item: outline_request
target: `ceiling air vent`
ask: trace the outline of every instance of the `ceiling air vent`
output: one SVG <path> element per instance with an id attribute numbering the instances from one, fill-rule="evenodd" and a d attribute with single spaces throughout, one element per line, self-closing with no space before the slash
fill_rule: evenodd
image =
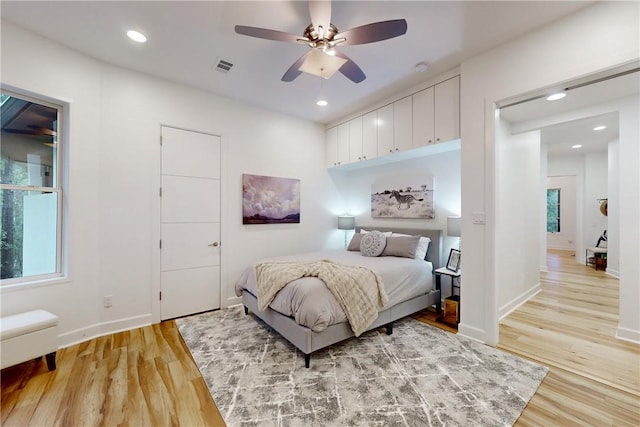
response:
<path id="1" fill-rule="evenodd" d="M 231 69 L 233 66 L 233 64 L 227 61 L 221 59 L 219 60 L 218 60 L 215 66 L 215 69 L 220 72 L 224 73 L 228 73 Z"/>

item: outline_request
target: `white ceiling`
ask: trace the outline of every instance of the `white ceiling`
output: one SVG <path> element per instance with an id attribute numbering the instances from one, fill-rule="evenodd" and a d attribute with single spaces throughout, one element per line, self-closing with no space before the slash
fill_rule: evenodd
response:
<path id="1" fill-rule="evenodd" d="M 553 101 L 547 101 L 544 96 L 540 98 L 501 109 L 500 116 L 512 125 L 512 129 L 519 128 L 523 130 L 541 129 L 541 142 L 547 145 L 547 153 L 552 156 L 560 156 L 602 151 L 606 151 L 609 143 L 619 137 L 619 120 L 617 112 L 612 112 L 596 115 L 581 114 L 577 115 L 571 120 L 563 122 L 552 118 L 565 116 L 570 112 L 588 111 L 588 107 L 605 103 L 640 93 L 640 72 L 636 71 L 622 76 L 598 82 L 567 91 L 567 96 L 561 100 Z M 607 127 L 603 130 L 595 131 L 594 127 L 603 125 Z M 544 122 L 555 123 L 550 125 L 539 126 L 535 124 Z M 583 146 L 576 149 L 571 147 L 578 144 Z"/>
<path id="2" fill-rule="evenodd" d="M 327 108 L 314 105 L 321 89 L 320 78 L 303 74 L 291 83 L 280 82 L 282 75 L 308 48 L 302 45 L 257 39 L 235 34 L 234 25 L 256 26 L 301 35 L 310 22 L 306 1 L 109 1 L 105 2 L 93 1 L 4 1 L 0 3 L 1 18 L 104 61 L 252 104 L 322 123 L 329 123 L 401 91 L 406 90 L 457 66 L 465 59 L 515 38 L 589 5 L 587 1 L 491 1 L 334 1 L 332 5 L 332 23 L 341 31 L 377 21 L 406 18 L 409 30 L 401 37 L 365 45 L 347 46 L 340 49 L 359 65 L 367 76 L 365 81 L 355 84 L 338 73 L 321 86 L 330 104 Z M 129 40 L 124 33 L 131 28 L 147 34 L 149 42 L 141 46 Z M 224 59 L 234 64 L 230 73 L 224 74 L 212 69 L 217 59 Z M 425 73 L 414 73 L 415 64 L 425 61 L 431 66 Z"/>

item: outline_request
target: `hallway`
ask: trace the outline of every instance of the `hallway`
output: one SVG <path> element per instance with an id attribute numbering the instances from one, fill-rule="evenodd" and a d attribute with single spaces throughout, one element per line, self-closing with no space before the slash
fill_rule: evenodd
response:
<path id="1" fill-rule="evenodd" d="M 550 250 L 548 254 L 548 272 L 541 272 L 541 292 L 501 321 L 499 348 L 546 365 L 550 368 L 549 373 L 518 421 L 517 425 L 640 425 L 640 346 L 615 338 L 618 321 L 618 307 L 619 289 L 618 280 L 608 276 L 602 271 L 577 263 L 573 252 Z"/>

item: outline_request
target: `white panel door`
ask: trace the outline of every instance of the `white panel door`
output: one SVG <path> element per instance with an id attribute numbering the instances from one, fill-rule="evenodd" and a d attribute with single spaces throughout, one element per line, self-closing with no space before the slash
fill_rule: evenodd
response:
<path id="1" fill-rule="evenodd" d="M 220 308 L 220 137 L 167 127 L 162 127 L 161 208 L 161 319 L 163 320 L 214 309 Z"/>

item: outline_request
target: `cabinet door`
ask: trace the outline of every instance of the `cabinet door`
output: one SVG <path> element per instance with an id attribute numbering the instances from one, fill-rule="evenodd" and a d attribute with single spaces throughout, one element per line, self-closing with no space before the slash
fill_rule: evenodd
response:
<path id="1" fill-rule="evenodd" d="M 343 165 L 349 163 L 349 140 L 350 136 L 349 127 L 349 122 L 338 125 L 338 160 L 337 158 L 338 165 Z"/>
<path id="2" fill-rule="evenodd" d="M 362 154 L 364 160 L 372 159 L 378 156 L 378 147 L 377 124 L 377 111 L 373 111 L 362 116 Z"/>
<path id="3" fill-rule="evenodd" d="M 426 89 L 416 93 L 412 96 L 413 108 L 413 147 L 420 147 L 434 143 L 434 88 L 430 87 Z"/>
<path id="4" fill-rule="evenodd" d="M 351 163 L 356 162 L 363 160 L 363 132 L 362 134 L 363 129 L 362 125 L 363 121 L 362 116 L 352 119 L 349 123 L 349 129 L 350 133 L 349 142 L 349 160 Z"/>
<path id="5" fill-rule="evenodd" d="M 460 138 L 460 99 L 459 76 L 453 78 L 440 83 L 435 86 L 435 138 L 436 143 Z"/>
<path id="6" fill-rule="evenodd" d="M 394 116 L 394 120 L 393 124 L 394 130 L 394 143 L 395 151 L 404 151 L 412 148 L 412 98 L 409 96 L 394 102 L 393 106 Z"/>
<path id="7" fill-rule="evenodd" d="M 328 168 L 337 166 L 338 158 L 338 146 L 337 131 L 337 127 L 333 127 L 326 130 L 326 134 L 325 145 L 326 152 L 325 157 L 326 161 L 326 165 Z"/>
<path id="8" fill-rule="evenodd" d="M 378 148 L 378 155 L 381 156 L 387 155 L 394 152 L 394 125 L 393 121 L 394 117 L 393 110 L 393 103 L 377 110 L 377 120 L 376 122 L 377 126 Z"/>

